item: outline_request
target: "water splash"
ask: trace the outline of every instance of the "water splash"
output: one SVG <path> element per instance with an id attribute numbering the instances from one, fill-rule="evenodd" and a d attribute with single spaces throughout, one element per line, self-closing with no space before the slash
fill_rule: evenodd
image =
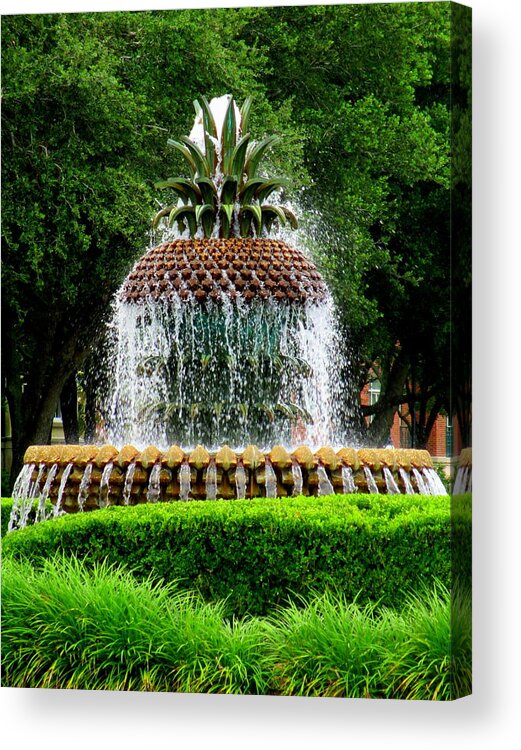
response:
<path id="1" fill-rule="evenodd" d="M 379 494 L 379 490 L 371 470 L 370 467 L 364 465 L 363 469 L 366 479 L 368 489 L 370 493 L 375 494 Z"/>
<path id="2" fill-rule="evenodd" d="M 420 494 L 430 494 L 429 490 L 425 482 L 423 477 L 420 473 L 417 468 L 413 467 L 412 469 L 412 473 L 417 485 Z"/>
<path id="3" fill-rule="evenodd" d="M 92 463 L 88 463 L 85 468 L 82 479 L 80 483 L 78 494 L 78 502 L 80 513 L 84 510 L 85 503 L 88 496 L 88 492 L 91 480 L 91 476 L 93 467 Z"/>
<path id="4" fill-rule="evenodd" d="M 60 484 L 56 503 L 54 507 L 53 517 L 57 517 L 57 516 L 62 514 L 63 512 L 62 508 L 63 496 L 68 479 L 71 472 L 73 468 L 73 463 L 69 462 L 65 468 L 62 476 Z"/>
<path id="5" fill-rule="evenodd" d="M 320 496 L 334 494 L 334 489 L 325 469 L 322 465 L 317 466 L 318 484 L 318 495 Z"/>
<path id="6" fill-rule="evenodd" d="M 246 493 L 246 472 L 244 466 L 240 463 L 236 468 L 235 476 L 236 494 L 237 499 L 245 499 Z"/>
<path id="7" fill-rule="evenodd" d="M 104 468 L 100 482 L 99 497 L 98 503 L 100 508 L 107 507 L 110 494 L 110 477 L 112 472 L 113 466 L 113 462 L 108 462 Z"/>
<path id="8" fill-rule="evenodd" d="M 47 518 L 46 509 L 46 503 L 50 496 L 50 492 L 58 469 L 58 464 L 54 463 L 49 470 L 44 486 L 39 497 L 37 514 L 36 519 L 37 522 L 43 521 Z"/>
<path id="9" fill-rule="evenodd" d="M 110 350 L 113 360 L 108 366 L 114 373 L 103 410 L 105 414 L 108 440 L 115 444 L 134 444 L 141 449 L 152 443 L 163 449 L 174 443 L 191 447 L 200 441 L 211 449 L 223 444 L 237 445 L 256 444 L 264 448 L 275 441 L 291 446 L 304 441 L 313 448 L 341 441 L 340 431 L 343 420 L 336 395 L 340 389 L 338 363 L 333 362 L 339 350 L 332 302 L 302 306 L 267 301 L 247 304 L 233 303 L 223 295 L 222 304 L 208 302 L 206 306 L 174 299 L 167 302 L 151 300 L 143 304 L 117 303 L 112 328 L 114 340 Z"/>
<path id="10" fill-rule="evenodd" d="M 180 483 L 179 499 L 183 501 L 187 501 L 189 497 L 191 489 L 191 472 L 189 464 L 186 462 L 181 465 L 179 472 L 179 485 Z"/>
<path id="11" fill-rule="evenodd" d="M 29 498 L 33 499 L 39 496 L 40 486 L 42 477 L 46 468 L 46 463 L 40 463 L 38 472 L 37 477 L 35 481 L 31 486 L 29 492 Z"/>
<path id="12" fill-rule="evenodd" d="M 415 492 L 408 473 L 403 467 L 399 467 L 399 474 L 404 484 L 405 488 L 406 494 L 415 494 Z"/>
<path id="13" fill-rule="evenodd" d="M 206 470 L 205 487 L 206 500 L 215 500 L 217 496 L 217 470 L 216 466 L 215 461 L 211 460 Z M 237 482 L 237 476 L 236 479 Z"/>
<path id="14" fill-rule="evenodd" d="M 303 479 L 302 470 L 298 462 L 293 458 L 292 463 L 293 491 L 293 496 L 298 496 L 302 494 L 303 488 Z"/>
<path id="15" fill-rule="evenodd" d="M 13 505 L 8 525 L 8 532 L 12 531 L 17 528 L 22 528 L 21 523 L 21 515 L 23 515 L 24 506 L 28 504 L 30 509 L 32 503 L 29 498 L 29 492 L 31 483 L 31 479 L 35 464 L 33 463 L 24 465 L 16 480 L 12 493 Z"/>
<path id="16" fill-rule="evenodd" d="M 148 486 L 147 493 L 147 501 L 151 503 L 155 503 L 159 500 L 160 494 L 160 478 L 161 464 L 159 463 L 155 463 L 150 473 Z"/>
<path id="17" fill-rule="evenodd" d="M 267 498 L 277 498 L 277 480 L 275 472 L 272 465 L 270 461 L 266 457 L 265 464 L 265 490 Z"/>
<path id="18" fill-rule="evenodd" d="M 471 492 L 472 488 L 472 475 L 470 467 L 465 466 L 459 468 L 455 480 L 453 489 L 452 494 L 456 495 Z"/>
<path id="19" fill-rule="evenodd" d="M 383 474 L 386 482 L 387 494 L 401 494 L 399 489 L 393 476 L 389 468 L 385 466 L 383 468 Z"/>
<path id="20" fill-rule="evenodd" d="M 136 462 L 131 462 L 128 466 L 126 471 L 124 487 L 123 492 L 123 499 L 124 505 L 129 505 L 132 486 L 133 484 L 133 480 L 136 467 Z"/>
<path id="21" fill-rule="evenodd" d="M 354 479 L 352 468 L 349 466 L 342 466 L 341 474 L 342 474 L 343 493 L 348 494 L 357 493 L 357 488 Z"/>
<path id="22" fill-rule="evenodd" d="M 446 495 L 448 494 L 443 483 L 441 479 L 434 468 L 425 467 L 422 471 L 424 477 L 431 495 Z"/>

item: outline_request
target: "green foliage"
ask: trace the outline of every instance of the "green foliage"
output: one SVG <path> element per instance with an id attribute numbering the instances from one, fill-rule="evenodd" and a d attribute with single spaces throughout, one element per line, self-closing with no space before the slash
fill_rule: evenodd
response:
<path id="1" fill-rule="evenodd" d="M 185 588 L 198 590 L 207 601 L 226 599 L 228 611 L 236 615 L 265 613 L 273 606 L 313 591 L 321 592 L 331 587 L 351 599 L 358 595 L 360 604 L 375 600 L 392 607 L 401 603 L 406 591 L 438 578 L 448 585 L 451 579 L 450 501 L 448 497 L 414 496 L 335 496 L 326 497 L 204 502 L 198 501 L 114 508 L 55 519 L 9 534 L 4 541 L 4 555 L 27 558 L 35 563 L 58 552 L 77 555 L 93 563 L 102 560 L 127 565 L 140 578 L 152 571 L 166 581 L 178 580 Z"/>
<path id="2" fill-rule="evenodd" d="M 47 560 L 37 571 L 29 563 L 5 559 L 2 580 L 2 643 L 3 685 L 17 687 L 235 693 L 362 697 L 383 697 L 446 700 L 470 693 L 470 601 L 462 599 L 456 608 L 442 585 L 410 598 L 402 611 L 360 605 L 330 592 L 273 612 L 268 619 L 247 618 L 225 621 L 223 603 L 203 603 L 197 595 L 180 590 L 174 583 L 159 585 L 148 578 L 139 582 L 127 571 L 102 563 L 93 567 L 72 557 Z M 454 625 L 452 635 L 449 626 L 452 607 Z"/>
<path id="3" fill-rule="evenodd" d="M 385 612 L 379 613 L 373 603 L 362 607 L 355 602 L 348 601 L 341 595 L 326 592 L 307 603 L 303 601 L 278 610 L 270 617 L 271 631 L 269 637 L 270 650 L 274 662 L 273 683 L 278 693 L 285 695 L 364 698 L 377 697 L 382 690 L 382 676 L 380 668 L 382 652 L 392 644 L 392 619 Z"/>
<path id="4" fill-rule="evenodd" d="M 169 11 L 5 16 L 2 29 L 3 107 L 3 292 L 5 389 L 13 422 L 15 464 L 29 441 L 45 441 L 62 383 L 83 361 L 109 311 L 111 297 L 146 242 L 146 227 L 157 206 L 152 185 L 163 174 L 179 174 L 187 153 L 196 160 L 193 150 L 165 149 L 166 134 L 189 132 L 192 120 L 191 101 L 232 92 L 237 101 L 256 100 L 246 120 L 250 140 L 232 150 L 231 108 L 226 131 L 230 177 L 238 173 L 254 139 L 275 132 L 279 138 L 265 171 L 284 175 L 290 187 L 308 186 L 299 198 L 302 223 L 306 224 L 306 209 L 322 218 L 308 244 L 334 294 L 354 354 L 355 390 L 367 379 L 369 370 L 377 362 L 383 398 L 396 386 L 392 376 L 397 357 L 406 363 L 398 394 L 414 367 L 416 391 L 437 409 L 449 407 L 449 343 L 454 342 L 454 402 L 466 435 L 470 427 L 467 390 L 468 381 L 470 169 L 469 149 L 471 130 L 469 15 L 446 2 L 253 8 Z M 183 212 L 173 218 L 209 234 L 217 200 L 203 164 Z M 269 196 L 255 193 L 261 183 L 253 183 L 243 194 L 242 230 L 253 233 L 284 216 L 277 208 L 257 211 Z M 231 199 L 238 187 L 229 179 L 219 210 L 223 235 L 234 225 Z M 388 433 L 378 413 L 372 422 L 373 432 Z M 449 307 L 449 283 L 453 288 L 453 321 Z M 207 133 L 212 123 L 202 104 Z M 462 251 L 449 256 L 451 242 Z M 211 140 L 206 139 L 209 159 L 212 155 Z"/>
<path id="5" fill-rule="evenodd" d="M 15 565 L 6 562 L 2 579 L 4 684 L 13 686 L 127 690 L 246 693 L 263 693 L 267 686 L 260 665 L 261 627 L 255 622 L 243 626 L 223 621 L 223 607 L 219 604 L 206 604 L 190 593 L 178 591 L 174 585 L 160 586 L 147 579 L 138 583 L 129 573 L 102 565 L 90 569 L 74 559 L 45 562 L 41 572 L 36 573 L 29 564 Z"/>
<path id="6" fill-rule="evenodd" d="M 262 135 L 265 127 L 292 138 L 295 132 L 287 105 L 268 103 L 262 84 L 256 80 L 265 58 L 247 47 L 239 36 L 244 20 L 239 12 L 216 10 L 207 12 L 89 13 L 5 17 L 2 29 L 3 102 L 2 205 L 2 312 L 5 323 L 2 364 L 5 390 L 11 416 L 15 473 L 27 444 L 45 443 L 63 384 L 80 366 L 99 337 L 101 323 L 110 315 L 112 297 L 147 242 L 146 234 L 155 198 L 152 185 L 165 167 L 165 133 L 190 128 L 190 101 L 204 93 L 211 95 L 231 90 L 240 98 L 255 94 L 258 108 L 249 118 L 250 133 Z M 299 146 L 291 153 L 283 147 L 276 149 L 287 176 L 298 172 Z"/>
<path id="7" fill-rule="evenodd" d="M 389 680 L 386 690 L 386 697 L 425 700 L 449 700 L 468 695 L 472 689 L 471 667 L 472 661 L 471 612 L 469 595 L 451 595 L 442 586 L 441 595 L 436 589 L 409 596 L 407 605 L 394 623 L 396 638 L 395 647 L 385 653 L 384 668 Z"/>

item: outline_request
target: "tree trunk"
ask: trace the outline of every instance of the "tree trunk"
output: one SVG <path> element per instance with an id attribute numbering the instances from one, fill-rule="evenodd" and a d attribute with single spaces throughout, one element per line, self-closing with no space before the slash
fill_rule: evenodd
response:
<path id="1" fill-rule="evenodd" d="M 377 446 L 384 446 L 389 443 L 390 438 L 390 434 L 398 404 L 402 397 L 409 366 L 407 359 L 401 351 L 393 362 L 389 374 L 385 390 L 381 392 L 376 407 L 374 417 L 367 431 L 367 437 L 370 444 Z"/>
<path id="2" fill-rule="evenodd" d="M 76 373 L 73 373 L 66 381 L 62 389 L 60 397 L 60 401 L 65 442 L 71 444 L 77 444 L 79 440 L 78 407 L 78 395 L 76 377 Z"/>

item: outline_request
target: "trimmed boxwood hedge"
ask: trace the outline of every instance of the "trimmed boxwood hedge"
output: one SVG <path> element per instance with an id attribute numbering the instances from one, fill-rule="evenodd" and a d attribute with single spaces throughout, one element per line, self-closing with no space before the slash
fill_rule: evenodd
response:
<path id="1" fill-rule="evenodd" d="M 207 601 L 226 599 L 230 613 L 260 615 L 298 595 L 304 596 L 330 588 L 360 602 L 375 601 L 394 607 L 403 604 L 405 593 L 438 579 L 449 588 L 451 564 L 451 537 L 450 498 L 425 496 L 334 496 L 323 497 L 179 502 L 129 507 L 116 507 L 54 519 L 8 534 L 3 541 L 4 554 L 29 560 L 34 564 L 57 553 L 76 556 L 92 562 L 106 561 L 128 565 L 139 578 L 154 575 L 167 581 L 178 580 L 183 587 L 198 590 Z"/>

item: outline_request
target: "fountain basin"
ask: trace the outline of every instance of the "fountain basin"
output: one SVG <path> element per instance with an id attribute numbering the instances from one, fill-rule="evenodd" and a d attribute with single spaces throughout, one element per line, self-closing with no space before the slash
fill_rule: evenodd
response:
<path id="1" fill-rule="evenodd" d="M 338 451 L 327 445 L 314 452 L 308 446 L 301 446 L 290 452 L 280 444 L 265 452 L 252 445 L 238 452 L 225 445 L 216 451 L 210 451 L 200 445 L 191 450 L 185 450 L 179 446 L 170 446 L 166 452 L 150 445 L 141 452 L 129 444 L 119 449 L 114 446 L 73 445 L 28 447 L 24 458 L 25 486 L 18 486 L 17 494 L 20 499 L 40 497 L 43 487 L 54 506 L 54 513 L 92 510 L 109 505 L 134 505 L 145 502 L 266 497 L 285 497 L 296 495 L 340 494 L 377 492 L 383 494 L 411 493 L 446 494 L 436 474 L 430 454 L 426 450 L 364 449 L 342 448 Z M 46 481 L 52 473 L 52 482 Z"/>

